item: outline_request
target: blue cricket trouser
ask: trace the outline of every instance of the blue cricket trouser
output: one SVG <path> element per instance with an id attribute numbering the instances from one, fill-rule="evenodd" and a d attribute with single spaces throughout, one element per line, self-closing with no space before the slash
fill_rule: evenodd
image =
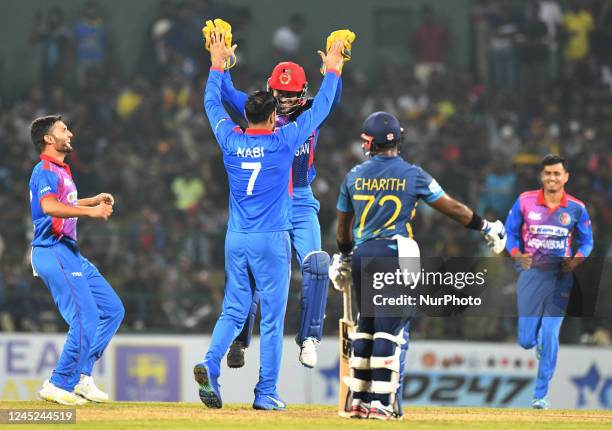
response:
<path id="1" fill-rule="evenodd" d="M 371 381 L 373 387 L 376 382 L 390 382 L 397 378 L 398 387 L 395 392 L 397 401 L 398 413 L 402 415 L 401 400 L 402 379 L 404 374 L 403 369 L 407 355 L 410 323 L 410 318 L 414 312 L 407 310 L 405 317 L 390 317 L 381 312 L 368 316 L 362 315 L 362 288 L 370 289 L 372 284 L 372 276 L 373 272 L 394 273 L 399 267 L 397 244 L 395 240 L 369 240 L 357 246 L 354 250 L 352 261 L 352 288 L 356 298 L 359 314 L 357 325 L 357 333 L 371 335 L 374 339 L 357 339 L 353 341 L 353 353 L 355 357 L 364 358 L 371 360 L 385 358 L 392 360 L 399 359 L 397 375 L 387 367 L 376 367 L 371 364 L 369 369 L 354 369 L 354 377 L 366 381 Z M 368 402 L 374 400 L 380 401 L 385 405 L 389 405 L 391 392 L 385 390 L 378 392 L 373 389 L 369 391 L 353 392 L 354 397 Z M 401 345 L 392 341 L 387 337 L 377 337 L 382 334 L 400 337 L 405 343 Z M 368 268 L 362 267 L 363 258 L 376 258 L 370 261 Z M 400 347 L 399 356 L 395 355 Z"/>
<path id="2" fill-rule="evenodd" d="M 67 338 L 56 367 L 49 381 L 56 386 L 71 392 L 79 381 L 81 374 L 91 375 L 94 363 L 99 359 L 120 325 L 124 315 L 124 308 L 116 293 L 94 265 L 81 255 L 77 245 L 65 239 L 50 247 L 32 247 L 32 265 L 34 270 L 48 288 L 60 313 L 69 326 Z"/>
<path id="3" fill-rule="evenodd" d="M 301 266 L 305 256 L 312 252 L 321 250 L 321 231 L 317 211 L 310 207 L 294 207 L 292 217 L 292 229 L 290 233 L 291 242 L 295 250 L 298 261 Z"/>
<path id="4" fill-rule="evenodd" d="M 227 231 L 225 243 L 225 261 L 226 283 L 222 312 L 213 330 L 211 342 L 205 359 L 211 366 L 211 372 L 219 374 L 221 360 L 232 342 L 242 329 L 252 303 L 254 292 L 258 295 L 261 307 L 260 336 L 260 370 L 259 381 L 255 389 L 255 394 L 275 395 L 282 354 L 284 320 L 287 302 L 291 265 L 291 254 L 289 234 L 287 231 L 260 233 L 246 233 Z"/>
<path id="5" fill-rule="evenodd" d="M 301 268 L 304 258 L 310 253 L 321 250 L 321 232 L 318 217 L 318 203 L 315 199 L 313 204 L 301 206 L 294 205 L 292 209 L 292 229 L 290 232 L 290 237 L 292 245 L 295 250 L 298 262 Z M 326 291 L 323 298 L 320 303 L 302 303 L 302 309 L 310 306 L 319 309 L 314 313 L 316 321 L 300 321 L 300 327 L 297 340 L 301 344 L 306 337 L 314 337 L 320 340 L 323 329 L 324 312 L 327 301 Z M 236 340 L 243 342 L 248 347 L 250 344 L 251 335 L 259 300 L 257 293 L 253 298 L 253 306 L 242 330 Z M 302 302 L 311 300 L 311 295 L 303 293 L 310 286 L 303 283 L 301 298 Z"/>
<path id="6" fill-rule="evenodd" d="M 520 272 L 517 284 L 517 295 L 519 316 L 518 323 L 518 342 L 525 350 L 540 345 L 540 358 L 534 393 L 534 398 L 544 398 L 548 391 L 548 386 L 555 370 L 559 345 L 559 333 L 567 307 L 573 281 L 572 273 L 562 273 L 558 270 L 542 270 L 534 268 Z"/>

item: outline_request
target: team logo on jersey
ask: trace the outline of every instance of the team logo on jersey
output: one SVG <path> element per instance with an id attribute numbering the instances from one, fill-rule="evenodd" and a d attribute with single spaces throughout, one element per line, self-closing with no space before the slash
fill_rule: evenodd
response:
<path id="1" fill-rule="evenodd" d="M 528 214 L 528 219 L 535 221 L 541 221 L 542 217 L 542 214 L 537 212 L 530 211 Z"/>
<path id="2" fill-rule="evenodd" d="M 559 220 L 562 225 L 569 225 L 571 221 L 571 216 L 566 212 L 560 213 Z"/>
<path id="3" fill-rule="evenodd" d="M 67 201 L 70 203 L 76 203 L 77 201 L 77 191 L 73 191 L 67 195 Z"/>
<path id="4" fill-rule="evenodd" d="M 428 187 L 430 191 L 431 192 L 435 194 L 436 194 L 442 191 L 442 189 L 438 182 L 434 179 L 433 178 Z"/>
<path id="5" fill-rule="evenodd" d="M 291 77 L 290 73 L 287 72 L 289 71 L 284 71 L 279 77 L 279 81 L 284 85 L 286 85 L 290 83 L 291 81 Z"/>
<path id="6" fill-rule="evenodd" d="M 65 186 L 70 186 L 72 185 L 72 181 L 68 178 L 64 178 L 64 182 Z"/>

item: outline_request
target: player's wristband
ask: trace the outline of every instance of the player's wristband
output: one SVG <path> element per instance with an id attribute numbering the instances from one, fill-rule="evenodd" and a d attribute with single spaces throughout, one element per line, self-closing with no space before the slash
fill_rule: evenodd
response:
<path id="1" fill-rule="evenodd" d="M 337 241 L 338 248 L 339 250 L 342 254 L 347 255 L 351 254 L 354 247 L 354 240 L 349 243 L 342 243 L 339 241 Z"/>
<path id="2" fill-rule="evenodd" d="M 479 231 L 482 229 L 483 224 L 483 220 L 477 213 L 473 212 L 473 215 L 470 221 L 465 227 L 466 228 Z"/>

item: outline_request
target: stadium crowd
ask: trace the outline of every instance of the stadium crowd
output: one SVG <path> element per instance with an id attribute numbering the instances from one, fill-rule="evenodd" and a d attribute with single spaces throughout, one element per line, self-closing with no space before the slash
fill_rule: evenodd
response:
<path id="1" fill-rule="evenodd" d="M 57 331 L 61 324 L 40 281 L 32 277 L 28 256 L 32 230 L 26 186 L 37 155 L 28 134 L 29 123 L 36 115 L 62 113 L 76 137 L 69 161 L 81 196 L 110 191 L 116 200 L 114 216 L 106 223 L 85 220 L 79 223 L 79 241 L 84 255 L 96 262 L 126 304 L 126 315 L 122 331 L 209 333 L 219 312 L 223 289 L 223 246 L 227 216 L 228 189 L 221 156 L 202 108 L 202 95 L 209 60 L 202 46 L 200 29 L 205 19 L 223 15 L 232 24 L 239 52 L 248 52 L 245 30 L 251 24 L 249 8 L 223 8 L 207 2 L 183 2 L 179 5 L 163 0 L 147 31 L 147 42 L 136 73 L 127 80 L 117 73 L 111 34 L 105 27 L 103 8 L 94 2 L 86 3 L 77 22 L 65 23 L 62 9 L 54 8 L 33 18 L 32 48 L 42 51 L 40 76 L 27 93 L 0 103 L 0 138 L 4 152 L 0 162 L 2 222 L 0 226 L 0 330 Z M 312 186 L 321 203 L 320 217 L 325 251 L 335 252 L 335 206 L 339 185 L 345 172 L 364 159 L 359 138 L 361 121 L 371 112 L 384 109 L 399 117 L 405 130 L 401 155 L 429 171 L 451 195 L 469 203 L 481 214 L 502 220 L 520 192 L 538 187 L 539 160 L 548 152 L 560 153 L 569 159 L 571 176 L 567 191 L 586 203 L 593 222 L 596 256 L 612 256 L 612 1 L 570 1 L 562 6 L 555 0 L 528 1 L 520 8 L 510 1 L 476 0 L 471 16 L 471 60 L 469 68 L 450 67 L 445 60 L 453 44 L 443 17 L 424 7 L 417 27 L 406 33 L 406 45 L 413 50 L 413 65 L 387 65 L 375 79 L 350 64 L 345 68 L 342 100 L 321 132 L 316 157 L 317 178 Z M 423 255 L 452 256 L 490 255 L 478 237 L 420 204 L 413 227 Z M 501 317 L 486 323 L 461 323 L 439 318 L 421 318 L 413 324 L 414 337 L 437 339 L 511 340 L 515 324 Z M 270 55 L 270 70 L 279 55 L 293 55 L 303 61 L 312 87 L 319 82 L 318 64 L 300 53 L 300 37 L 307 30 L 302 17 L 295 16 L 274 34 Z M 566 341 L 610 343 L 611 320 L 568 321 L 574 329 L 562 332 Z M 249 91 L 264 86 L 265 76 L 256 76 L 243 56 L 232 73 L 236 87 Z M 299 271 L 294 269 L 286 332 L 295 332 L 299 305 Z M 330 289 L 326 333 L 332 333 L 341 308 L 341 298 Z"/>

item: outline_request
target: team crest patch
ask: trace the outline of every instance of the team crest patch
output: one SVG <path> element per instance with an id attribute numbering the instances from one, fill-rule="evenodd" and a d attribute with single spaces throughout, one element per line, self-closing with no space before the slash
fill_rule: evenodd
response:
<path id="1" fill-rule="evenodd" d="M 284 85 L 286 85 L 290 83 L 291 82 L 291 78 L 290 71 L 284 71 L 279 77 L 279 81 Z"/>
<path id="2" fill-rule="evenodd" d="M 571 216 L 566 212 L 562 212 L 564 213 L 560 214 L 559 219 L 560 223 L 565 226 L 569 225 L 571 221 Z"/>

